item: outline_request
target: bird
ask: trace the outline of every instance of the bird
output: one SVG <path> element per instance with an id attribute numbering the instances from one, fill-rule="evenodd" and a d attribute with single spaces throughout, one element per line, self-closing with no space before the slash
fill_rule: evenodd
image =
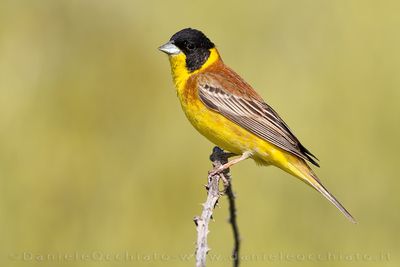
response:
<path id="1" fill-rule="evenodd" d="M 242 78 L 223 61 L 214 43 L 202 31 L 192 28 L 185 28 L 173 34 L 169 41 L 159 47 L 159 50 L 167 54 L 169 59 L 172 77 L 181 106 L 187 118 L 196 130 L 217 146 L 238 156 L 227 163 L 212 171 L 212 175 L 218 173 L 244 160 L 250 158 L 260 165 L 267 166 L 272 165 L 298 178 L 319 192 L 345 215 L 351 222 L 356 223 L 355 219 L 324 185 L 311 168 L 309 163 L 319 167 L 318 160 L 299 140 L 290 128 L 272 107 L 266 103 L 260 95 Z"/>

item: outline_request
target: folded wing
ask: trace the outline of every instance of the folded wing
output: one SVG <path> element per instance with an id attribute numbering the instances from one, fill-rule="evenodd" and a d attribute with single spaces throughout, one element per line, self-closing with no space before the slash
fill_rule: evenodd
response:
<path id="1" fill-rule="evenodd" d="M 276 112 L 258 96 L 250 86 L 233 73 L 229 74 L 240 82 L 232 82 L 225 79 L 222 76 L 215 73 L 204 73 L 198 75 L 198 90 L 199 96 L 203 103 L 209 108 L 219 113 L 255 135 L 293 154 L 308 161 L 317 166 L 320 166 L 314 159 L 316 157 L 302 145 L 286 124 Z"/>

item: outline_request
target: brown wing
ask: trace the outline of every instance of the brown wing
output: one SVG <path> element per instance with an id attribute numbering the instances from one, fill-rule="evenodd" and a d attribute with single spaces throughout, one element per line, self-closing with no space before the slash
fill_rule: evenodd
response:
<path id="1" fill-rule="evenodd" d="M 203 73 L 199 73 L 197 79 L 199 96 L 203 103 L 209 108 L 221 114 L 252 133 L 269 142 L 297 156 L 306 160 L 317 166 L 320 166 L 312 157 L 317 158 L 302 145 L 286 124 L 276 112 L 267 104 L 262 99 L 254 90 L 233 71 L 225 67 L 220 73 L 213 72 Z"/>

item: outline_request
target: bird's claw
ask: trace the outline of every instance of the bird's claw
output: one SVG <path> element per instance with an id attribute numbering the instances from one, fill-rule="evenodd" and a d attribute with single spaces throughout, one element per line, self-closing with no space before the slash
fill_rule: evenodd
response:
<path id="1" fill-rule="evenodd" d="M 211 170 L 208 174 L 209 174 L 209 179 L 214 176 L 218 174 L 222 181 L 224 186 L 224 190 L 220 192 L 223 194 L 228 186 L 229 186 L 230 182 L 225 176 L 224 173 L 221 173 L 226 169 L 222 168 L 225 166 L 221 165 L 223 166 L 220 166 Z"/>
<path id="2" fill-rule="evenodd" d="M 216 167 L 218 168 L 215 168 L 209 171 L 209 173 L 208 173 L 210 177 L 214 176 L 221 173 L 222 169 L 220 167 Z"/>

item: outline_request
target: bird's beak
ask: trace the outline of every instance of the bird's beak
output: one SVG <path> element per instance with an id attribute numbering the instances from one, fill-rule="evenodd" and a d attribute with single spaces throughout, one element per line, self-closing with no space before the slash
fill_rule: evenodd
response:
<path id="1" fill-rule="evenodd" d="M 169 55 L 176 55 L 180 53 L 182 51 L 171 41 L 170 41 L 165 44 L 159 47 L 158 49 L 163 52 Z"/>

